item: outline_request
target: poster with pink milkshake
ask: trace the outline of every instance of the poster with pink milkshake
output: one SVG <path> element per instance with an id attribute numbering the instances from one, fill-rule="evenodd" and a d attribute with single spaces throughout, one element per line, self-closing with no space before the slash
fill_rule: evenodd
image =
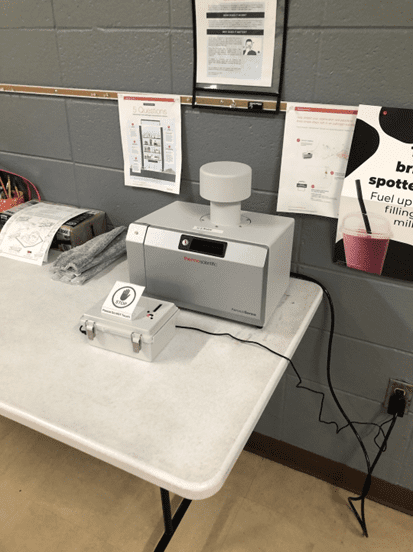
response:
<path id="1" fill-rule="evenodd" d="M 413 281 L 413 109 L 360 105 L 358 111 L 340 202 L 336 241 L 334 251 L 334 262 L 353 269 L 384 276 Z"/>

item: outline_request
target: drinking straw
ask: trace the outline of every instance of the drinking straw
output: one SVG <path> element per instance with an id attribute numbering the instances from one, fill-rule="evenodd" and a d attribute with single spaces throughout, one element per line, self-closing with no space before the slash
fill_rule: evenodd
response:
<path id="1" fill-rule="evenodd" d="M 360 180 L 356 180 L 357 195 L 363 219 L 365 225 L 366 231 L 368 234 L 372 234 L 371 228 L 362 195 L 361 184 Z"/>

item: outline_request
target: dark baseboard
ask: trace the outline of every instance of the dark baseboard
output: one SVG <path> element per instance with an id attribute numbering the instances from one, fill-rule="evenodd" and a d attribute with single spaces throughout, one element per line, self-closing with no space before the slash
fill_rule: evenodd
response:
<path id="1" fill-rule="evenodd" d="M 245 450 L 320 479 L 333 485 L 347 490 L 357 496 L 360 495 L 367 474 L 345 465 L 299 448 L 295 446 L 258 433 L 253 432 L 245 447 Z M 413 491 L 377 478 L 373 475 L 370 489 L 367 498 L 391 508 L 413 516 Z"/>

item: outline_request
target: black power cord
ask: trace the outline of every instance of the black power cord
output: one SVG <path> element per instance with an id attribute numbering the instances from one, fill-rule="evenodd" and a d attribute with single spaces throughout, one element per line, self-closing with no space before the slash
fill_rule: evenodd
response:
<path id="1" fill-rule="evenodd" d="M 339 429 L 335 422 L 328 422 L 336 425 L 337 433 L 349 425 L 358 440 L 364 454 L 367 466 L 367 476 L 364 483 L 361 495 L 358 497 L 349 497 L 348 501 L 352 510 L 356 517 L 363 531 L 364 536 L 368 537 L 367 527 L 365 519 L 365 500 L 371 485 L 371 479 L 372 473 L 381 455 L 386 449 L 387 442 L 396 422 L 398 414 L 393 414 L 393 418 L 382 423 L 380 429 L 387 423 L 392 422 L 373 464 L 371 464 L 366 448 L 359 434 L 342 407 L 337 397 L 331 382 L 331 363 L 332 343 L 334 334 L 335 318 L 334 308 L 331 296 L 325 286 L 315 279 L 308 276 L 296 273 L 289 274 L 294 278 L 303 279 L 312 282 L 320 286 L 328 300 L 330 311 L 330 330 L 327 357 L 327 378 L 330 391 L 335 402 L 343 416 L 347 420 L 347 425 Z M 356 501 L 361 501 L 361 517 L 358 513 L 353 503 Z M 319 420 L 321 421 L 321 414 L 322 404 L 321 406 Z"/>
<path id="2" fill-rule="evenodd" d="M 367 467 L 367 475 L 360 497 L 348 497 L 349 504 L 361 526 L 365 536 L 368 537 L 364 509 L 364 502 L 370 488 L 372 472 L 381 455 L 386 449 L 388 439 L 392 431 L 399 414 L 395 414 L 389 410 L 389 413 L 394 414 L 392 418 L 380 424 L 369 422 L 352 422 L 348 417 L 337 398 L 331 380 L 331 365 L 332 343 L 334 334 L 335 320 L 334 306 L 330 295 L 325 286 L 318 281 L 308 276 L 296 273 L 290 273 L 291 277 L 309 281 L 316 284 L 321 287 L 328 300 L 330 311 L 330 327 L 327 357 L 327 377 L 329 388 L 334 400 L 343 416 L 348 421 L 346 425 L 340 428 L 336 422 L 332 421 L 328 422 L 321 419 L 325 395 L 323 392 L 313 390 L 302 385 L 302 380 L 291 359 L 273 350 L 259 342 L 241 339 L 227 332 L 221 333 L 210 332 L 199 328 L 187 326 L 176 325 L 176 328 L 193 330 L 213 336 L 226 336 L 240 342 L 259 346 L 280 357 L 288 361 L 292 367 L 300 382 L 295 387 L 308 390 L 314 393 L 322 395 L 322 399 L 318 418 L 319 422 L 329 425 L 331 424 L 336 426 L 336 434 L 347 427 L 350 427 L 358 440 L 365 456 Z M 375 444 L 379 447 L 379 451 L 372 465 L 371 463 L 366 448 L 360 436 L 356 430 L 354 424 L 374 425 L 380 429 L 374 439 Z M 361 500 L 361 517 L 360 517 L 353 504 L 357 500 Z M 384 438 L 383 442 L 380 447 L 375 439 L 383 432 Z M 390 428 L 385 435 L 382 427 L 391 421 L 392 423 Z M 400 408 L 400 399 L 397 404 Z"/>

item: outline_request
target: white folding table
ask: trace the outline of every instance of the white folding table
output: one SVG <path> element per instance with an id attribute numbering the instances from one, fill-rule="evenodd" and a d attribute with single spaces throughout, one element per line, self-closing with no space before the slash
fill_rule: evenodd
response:
<path id="1" fill-rule="evenodd" d="M 176 336 L 152 363 L 89 346 L 87 337 L 79 333 L 79 319 L 84 312 L 108 294 L 116 280 L 128 281 L 127 261 L 123 260 L 113 265 L 85 285 L 77 286 L 52 281 L 48 263 L 41 267 L 0 257 L 1 291 L 1 319 L 0 414 L 54 438 L 161 487 L 166 532 L 157 549 L 163 551 L 191 500 L 207 498 L 220 489 L 247 441 L 288 365 L 287 361 L 255 345 L 242 343 L 225 336 L 213 336 L 187 329 L 176 329 Z M 286 294 L 265 328 L 261 329 L 189 311 L 180 310 L 177 325 L 199 328 L 214 333 L 228 333 L 244 340 L 257 341 L 288 358 L 292 356 L 322 299 L 322 291 L 316 284 L 292 278 Z M 185 499 L 172 520 L 170 509 L 169 490 Z"/>

